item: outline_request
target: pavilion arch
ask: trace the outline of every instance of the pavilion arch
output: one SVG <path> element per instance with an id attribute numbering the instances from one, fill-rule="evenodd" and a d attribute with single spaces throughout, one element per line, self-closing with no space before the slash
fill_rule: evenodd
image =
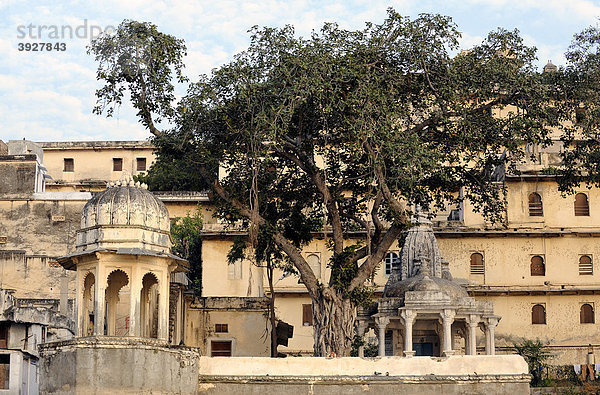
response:
<path id="1" fill-rule="evenodd" d="M 140 328 L 142 337 L 154 338 L 158 338 L 159 305 L 159 282 L 157 276 L 151 272 L 147 272 L 142 279 L 142 288 L 140 292 Z"/>
<path id="2" fill-rule="evenodd" d="M 123 288 L 129 285 L 129 277 L 126 272 L 120 269 L 116 269 L 107 276 L 107 285 L 105 293 L 105 301 L 106 305 L 104 334 L 110 336 L 122 336 L 128 333 L 129 326 L 130 298 L 119 298 Z"/>
<path id="3" fill-rule="evenodd" d="M 88 272 L 85 276 L 83 282 L 83 306 L 82 323 L 81 321 L 82 329 L 81 336 L 92 336 L 94 333 L 95 311 L 95 285 L 96 281 L 94 273 Z"/>

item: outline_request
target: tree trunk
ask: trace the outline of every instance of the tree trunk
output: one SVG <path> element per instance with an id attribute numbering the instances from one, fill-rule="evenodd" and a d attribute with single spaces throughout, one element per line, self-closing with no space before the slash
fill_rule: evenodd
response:
<path id="1" fill-rule="evenodd" d="M 273 268 L 270 259 L 270 255 L 267 258 L 267 272 L 268 282 L 270 294 L 269 311 L 271 331 L 271 357 L 274 358 L 278 356 L 278 352 L 277 349 L 278 345 L 277 340 L 276 321 L 275 316 L 275 297 L 273 283 Z"/>
<path id="2" fill-rule="evenodd" d="M 334 356 L 339 357 L 350 356 L 351 347 L 355 331 L 355 325 L 357 310 L 355 305 L 349 299 L 345 298 L 339 293 L 331 288 L 327 287 L 319 290 L 319 298 L 313 301 L 314 351 L 314 356 Z"/>

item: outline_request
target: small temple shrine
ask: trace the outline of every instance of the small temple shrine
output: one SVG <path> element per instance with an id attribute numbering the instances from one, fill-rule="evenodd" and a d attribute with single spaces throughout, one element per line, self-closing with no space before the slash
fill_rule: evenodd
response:
<path id="1" fill-rule="evenodd" d="M 477 334 L 480 328 L 485 337 L 485 353 L 492 356 L 495 350 L 494 331 L 500 319 L 493 311 L 493 303 L 486 301 L 478 301 L 469 296 L 464 285 L 453 279 L 449 269 L 449 264 L 442 256 L 429 219 L 424 213 L 418 211 L 409 230 L 398 261 L 393 267 L 382 296 L 372 309 L 361 311 L 358 316 L 358 326 L 361 337 L 370 328 L 375 329 L 378 336 L 378 352 L 380 356 L 450 356 L 463 350 L 466 355 L 477 355 Z"/>

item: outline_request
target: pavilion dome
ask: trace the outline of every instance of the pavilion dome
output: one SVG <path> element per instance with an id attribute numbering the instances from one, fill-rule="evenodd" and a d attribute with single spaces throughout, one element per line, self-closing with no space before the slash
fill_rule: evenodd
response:
<path id="1" fill-rule="evenodd" d="M 77 251 L 84 251 L 101 248 L 109 249 L 120 248 L 135 248 L 159 252 L 170 252 L 171 243 L 170 236 L 170 220 L 168 211 L 164 203 L 151 193 L 144 184 L 136 183 L 128 173 L 119 181 L 109 184 L 106 190 L 97 194 L 87 202 L 83 209 L 81 219 L 81 227 L 77 234 Z"/>

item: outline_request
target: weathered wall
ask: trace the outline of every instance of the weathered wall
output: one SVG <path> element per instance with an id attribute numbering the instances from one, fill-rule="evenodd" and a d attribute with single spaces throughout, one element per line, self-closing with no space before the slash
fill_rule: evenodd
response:
<path id="1" fill-rule="evenodd" d="M 91 141 L 89 142 L 47 142 L 41 143 L 44 154 L 44 164 L 53 179 L 47 186 L 47 190 L 54 191 L 100 190 L 104 188 L 106 181 L 115 181 L 121 178 L 124 170 L 134 175 L 139 173 L 136 167 L 136 158 L 146 158 L 146 170 L 150 167 L 155 158 L 153 146 L 147 141 Z M 64 172 L 64 158 L 72 158 L 74 163 L 74 172 Z M 113 158 L 122 158 L 122 171 L 113 171 Z"/>
<path id="2" fill-rule="evenodd" d="M 371 359 L 347 358 L 296 358 L 290 357 L 283 359 L 251 358 L 237 358 L 234 364 L 224 358 L 213 358 L 201 357 L 199 363 L 200 374 L 198 392 L 209 394 L 267 393 L 290 394 L 362 394 L 366 393 L 387 394 L 409 393 L 432 394 L 489 394 L 529 394 L 529 377 L 525 361 L 519 356 L 456 356 L 444 359 L 424 357 L 408 358 L 390 357 Z"/>
<path id="3" fill-rule="evenodd" d="M 8 194 L 15 195 L 25 193 L 32 193 L 35 191 L 37 164 L 35 155 L 0 155 L 0 194 Z"/>
<path id="4" fill-rule="evenodd" d="M 268 299 L 261 298 L 223 297 L 225 298 L 211 297 L 213 298 L 197 298 L 187 303 L 185 323 L 186 327 L 185 334 L 185 344 L 200 349 L 202 355 L 211 355 L 211 340 L 217 340 L 232 341 L 232 356 L 238 357 L 249 356 L 270 356 L 270 325 L 266 315 Z M 216 333 L 214 324 L 228 324 L 228 331 L 224 333 Z"/>
<path id="5" fill-rule="evenodd" d="M 179 393 L 186 394 L 195 393 L 198 377 L 198 354 L 196 350 L 186 347 L 165 346 L 164 343 L 143 339 L 111 338 L 82 338 L 69 341 L 46 344 L 40 347 L 41 356 L 40 367 L 40 394 L 75 394 L 156 393 Z"/>

